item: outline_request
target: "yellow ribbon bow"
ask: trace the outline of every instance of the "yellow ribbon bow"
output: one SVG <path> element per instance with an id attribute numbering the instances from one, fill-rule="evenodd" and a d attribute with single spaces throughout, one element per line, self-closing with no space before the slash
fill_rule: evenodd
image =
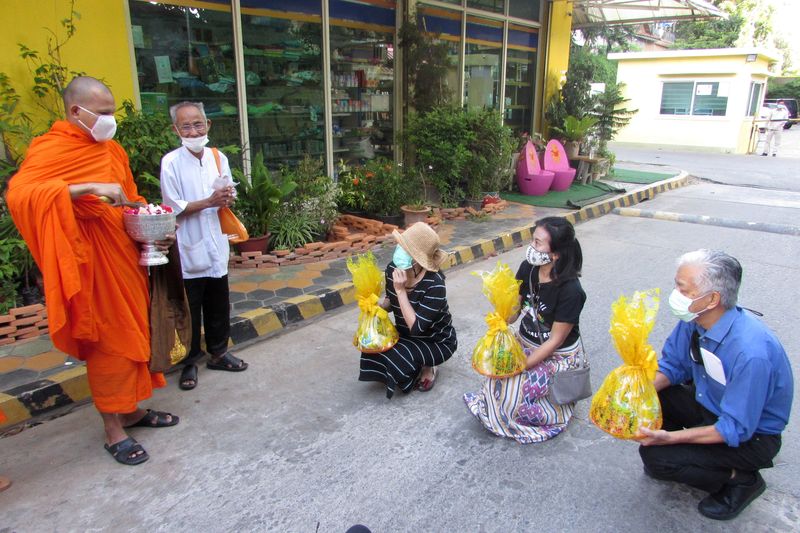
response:
<path id="1" fill-rule="evenodd" d="M 495 312 L 491 312 L 486 316 L 485 320 L 489 328 L 487 335 L 492 336 L 492 337 L 499 333 L 507 331 L 508 327 L 507 323 L 500 314 Z"/>
<path id="2" fill-rule="evenodd" d="M 368 316 L 376 315 L 379 319 L 384 320 L 388 318 L 388 312 L 378 305 L 379 298 L 377 294 L 373 293 L 366 297 L 358 296 L 358 305 L 362 313 Z"/>

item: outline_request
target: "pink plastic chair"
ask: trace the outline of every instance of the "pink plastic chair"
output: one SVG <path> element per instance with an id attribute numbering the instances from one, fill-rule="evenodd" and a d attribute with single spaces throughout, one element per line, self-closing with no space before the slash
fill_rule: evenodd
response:
<path id="1" fill-rule="evenodd" d="M 557 191 L 563 191 L 568 190 L 574 180 L 576 173 L 576 169 L 570 167 L 563 145 L 557 140 L 554 139 L 549 141 L 546 147 L 544 158 L 544 169 L 555 172 L 555 177 L 551 185 L 551 189 Z"/>
<path id="2" fill-rule="evenodd" d="M 540 164 L 538 156 L 531 141 L 528 141 L 522 152 L 517 164 L 517 183 L 522 194 L 527 195 L 540 196 L 546 194 L 550 188 L 555 177 L 555 173 L 547 170 L 542 170 Z"/>

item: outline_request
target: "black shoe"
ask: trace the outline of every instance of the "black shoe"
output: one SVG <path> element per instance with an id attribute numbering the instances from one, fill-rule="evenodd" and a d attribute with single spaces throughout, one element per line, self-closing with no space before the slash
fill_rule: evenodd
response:
<path id="1" fill-rule="evenodd" d="M 709 518 L 717 520 L 730 520 L 737 516 L 754 500 L 765 491 L 766 484 L 761 475 L 757 471 L 753 482 L 746 484 L 727 484 L 719 491 L 709 495 L 699 502 L 698 509 L 701 514 Z"/>
<path id="2" fill-rule="evenodd" d="M 767 153 L 763 153 L 760 155 L 764 156 L 768 156 L 768 154 Z"/>
<path id="3" fill-rule="evenodd" d="M 776 154 L 774 153 L 773 152 L 772 157 L 776 157 Z"/>

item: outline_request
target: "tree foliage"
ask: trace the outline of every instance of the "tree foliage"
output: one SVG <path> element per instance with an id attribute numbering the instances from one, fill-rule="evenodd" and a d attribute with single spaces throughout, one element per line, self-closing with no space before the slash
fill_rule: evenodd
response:
<path id="1" fill-rule="evenodd" d="M 679 49 L 698 49 L 723 48 L 764 45 L 772 47 L 772 22 L 773 8 L 766 3 L 758 0 L 714 0 L 714 4 L 729 15 L 727 19 L 716 18 L 704 21 L 685 21 L 677 22 L 675 32 L 677 38 L 672 48 Z"/>

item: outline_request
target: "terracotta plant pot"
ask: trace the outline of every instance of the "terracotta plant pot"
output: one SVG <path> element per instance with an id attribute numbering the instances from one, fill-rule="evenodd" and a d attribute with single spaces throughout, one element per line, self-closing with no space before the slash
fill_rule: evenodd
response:
<path id="1" fill-rule="evenodd" d="M 422 208 L 416 208 L 405 205 L 400 208 L 404 215 L 404 227 L 407 228 L 417 222 L 425 222 L 431 210 L 427 205 Z"/>
<path id="2" fill-rule="evenodd" d="M 271 234 L 267 233 L 266 235 L 255 237 L 250 237 L 247 241 L 236 244 L 239 253 L 250 252 L 257 252 L 266 253 L 268 244 Z"/>

